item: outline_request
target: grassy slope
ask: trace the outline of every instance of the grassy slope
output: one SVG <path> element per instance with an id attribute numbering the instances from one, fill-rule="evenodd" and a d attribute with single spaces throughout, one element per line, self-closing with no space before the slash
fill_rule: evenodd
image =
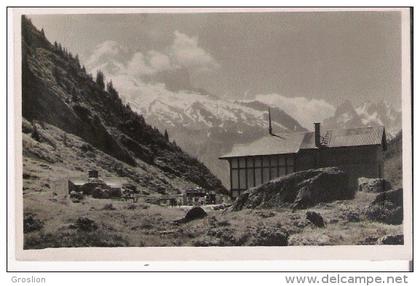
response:
<path id="1" fill-rule="evenodd" d="M 403 133 L 399 132 L 396 137 L 391 140 L 388 144 L 387 152 L 385 152 L 384 175 L 385 178 L 391 182 L 394 187 L 402 187 L 402 134 Z"/>

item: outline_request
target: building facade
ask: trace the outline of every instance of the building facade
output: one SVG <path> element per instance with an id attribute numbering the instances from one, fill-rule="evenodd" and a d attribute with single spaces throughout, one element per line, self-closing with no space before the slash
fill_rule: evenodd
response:
<path id="1" fill-rule="evenodd" d="M 309 169 L 325 167 L 339 167 L 349 175 L 349 187 L 356 188 L 358 177 L 383 177 L 383 153 L 386 148 L 386 139 L 384 127 L 368 127 L 348 129 L 321 130 L 320 123 L 315 123 L 315 132 L 283 133 L 273 134 L 270 127 L 268 135 L 252 143 L 235 145 L 230 153 L 224 155 L 219 158 L 229 162 L 230 182 L 230 194 L 233 199 L 246 190 L 282 176 L 295 172 Z"/>

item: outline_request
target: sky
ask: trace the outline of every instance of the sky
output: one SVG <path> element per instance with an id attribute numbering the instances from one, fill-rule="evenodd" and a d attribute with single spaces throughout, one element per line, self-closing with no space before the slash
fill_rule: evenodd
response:
<path id="1" fill-rule="evenodd" d="M 29 16 L 38 28 L 43 28 L 49 41 L 57 41 L 79 57 L 89 70 L 102 69 L 128 97 L 135 97 L 138 92 L 176 92 L 181 89 L 196 88 L 227 99 L 257 99 L 291 107 L 297 112 L 306 112 L 332 114 L 337 105 L 349 98 L 355 106 L 370 101 L 386 100 L 396 108 L 401 108 L 401 32 L 399 12 L 306 12 L 172 14 L 36 15 Z"/>

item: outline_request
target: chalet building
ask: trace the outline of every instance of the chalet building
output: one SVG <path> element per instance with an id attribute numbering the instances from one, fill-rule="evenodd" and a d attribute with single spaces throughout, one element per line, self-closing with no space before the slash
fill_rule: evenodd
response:
<path id="1" fill-rule="evenodd" d="M 249 144 L 241 144 L 235 145 L 230 153 L 224 155 L 218 158 L 229 161 L 230 173 L 230 194 L 233 199 L 249 188 L 254 187 L 278 177 L 294 172 L 309 169 L 325 167 L 339 167 L 349 175 L 349 187 L 356 188 L 358 177 L 383 177 L 383 153 L 386 149 L 386 137 L 384 127 L 369 127 L 346 129 L 321 130 L 320 123 L 315 123 L 314 132 L 284 133 L 273 134 L 271 127 L 271 120 L 269 115 L 269 134 L 262 138 Z"/>
<path id="2" fill-rule="evenodd" d="M 100 178 L 97 170 L 88 170 L 88 178 L 70 178 L 68 181 L 68 193 L 75 192 L 80 192 L 87 195 L 91 195 L 97 187 L 98 188 L 105 189 L 109 190 L 114 193 L 121 193 L 123 189 L 136 190 L 135 186 L 129 184 L 126 178 Z"/>

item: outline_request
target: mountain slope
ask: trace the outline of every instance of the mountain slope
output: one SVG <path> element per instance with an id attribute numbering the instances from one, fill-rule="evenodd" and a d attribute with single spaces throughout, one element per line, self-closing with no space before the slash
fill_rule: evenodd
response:
<path id="1" fill-rule="evenodd" d="M 27 18 L 22 17 L 22 109 L 23 117 L 35 126 L 37 122 L 49 124 L 58 128 L 65 134 L 73 134 L 90 145 L 95 150 L 102 152 L 114 159 L 116 164 L 123 164 L 135 170 L 139 166 L 156 170 L 170 181 L 180 181 L 222 192 L 226 191 L 219 180 L 200 162 L 185 153 L 175 144 L 170 142 L 156 129 L 147 124 L 142 116 L 132 111 L 129 105 L 124 105 L 115 89 L 109 83 L 105 89 L 105 83 L 100 81 L 95 82 L 80 64 L 78 58 L 57 44 L 51 44 L 45 37 L 42 31 L 38 31 Z"/>

